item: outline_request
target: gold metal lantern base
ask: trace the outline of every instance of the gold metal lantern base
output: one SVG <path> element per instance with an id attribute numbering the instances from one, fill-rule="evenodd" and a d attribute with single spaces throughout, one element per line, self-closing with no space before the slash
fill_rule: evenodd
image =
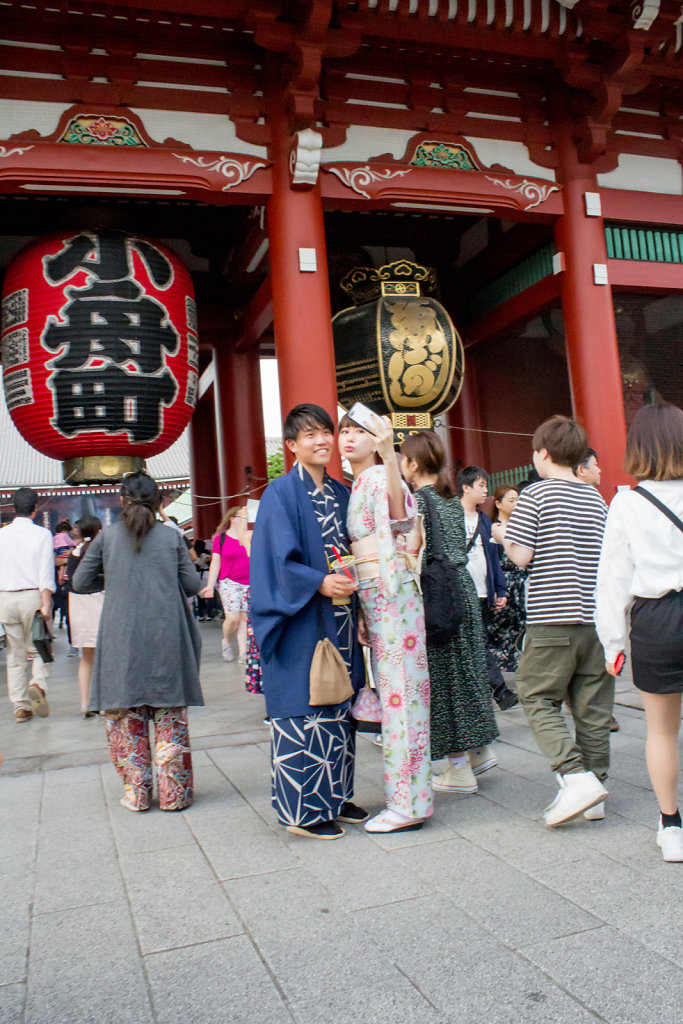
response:
<path id="1" fill-rule="evenodd" d="M 145 461 L 142 457 L 121 455 L 100 455 L 70 459 L 63 461 L 63 479 L 70 484 L 89 484 L 121 481 L 126 474 L 145 469 Z"/>
<path id="2" fill-rule="evenodd" d="M 423 431 L 429 431 L 433 429 L 433 420 L 431 414 L 427 413 L 393 413 L 392 411 L 391 416 L 392 425 L 394 430 L 394 444 L 398 446 L 410 435 Z"/>

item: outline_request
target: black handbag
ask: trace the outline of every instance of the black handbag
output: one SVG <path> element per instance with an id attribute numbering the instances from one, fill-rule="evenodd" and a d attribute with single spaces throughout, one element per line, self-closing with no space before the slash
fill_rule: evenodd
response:
<path id="1" fill-rule="evenodd" d="M 39 609 L 35 613 L 32 626 L 32 642 L 38 653 L 41 659 L 45 663 L 50 663 L 54 661 L 52 650 L 52 643 L 53 639 L 46 621 Z"/>
<path id="2" fill-rule="evenodd" d="M 424 561 L 421 576 L 421 584 L 425 616 L 425 629 L 428 643 L 438 646 L 442 646 L 451 640 L 463 620 L 465 603 L 459 576 L 459 567 L 449 560 L 444 552 L 441 531 L 432 496 L 425 490 L 421 492 L 424 499 L 431 541 L 431 554 L 427 554 Z"/>

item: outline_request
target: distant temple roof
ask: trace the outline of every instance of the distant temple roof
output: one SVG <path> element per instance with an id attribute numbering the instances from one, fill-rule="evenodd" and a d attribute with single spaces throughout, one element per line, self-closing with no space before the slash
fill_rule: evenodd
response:
<path id="1" fill-rule="evenodd" d="M 0 397 L 0 490 L 29 486 L 36 488 L 66 487 L 62 473 L 62 463 L 39 452 L 28 443 L 17 430 L 9 414 L 4 398 Z M 189 483 L 190 472 L 188 431 L 186 430 L 166 451 L 147 460 L 148 471 L 158 482 L 171 481 L 179 483 Z M 280 439 L 268 438 L 266 442 L 268 456 L 281 449 L 282 443 Z"/>

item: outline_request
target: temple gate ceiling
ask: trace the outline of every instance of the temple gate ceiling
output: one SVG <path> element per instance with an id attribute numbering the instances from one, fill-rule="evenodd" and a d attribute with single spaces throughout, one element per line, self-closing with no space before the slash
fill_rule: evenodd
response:
<path id="1" fill-rule="evenodd" d="M 7 0 L 0 9 L 0 99 L 39 100 L 94 107 L 151 109 L 228 115 L 243 141 L 264 146 L 270 144 L 269 103 L 275 93 L 284 97 L 291 131 L 313 126 L 322 133 L 325 148 L 341 144 L 349 124 L 456 134 L 524 142 L 536 163 L 553 167 L 558 111 L 578 141 L 582 160 L 607 165 L 617 152 L 680 158 L 683 129 L 683 16 L 679 0 L 616 0 L 358 0 L 251 0 L 145 0 L 142 9 L 132 0 L 101 0 L 97 3 L 38 0 L 30 6 Z"/>

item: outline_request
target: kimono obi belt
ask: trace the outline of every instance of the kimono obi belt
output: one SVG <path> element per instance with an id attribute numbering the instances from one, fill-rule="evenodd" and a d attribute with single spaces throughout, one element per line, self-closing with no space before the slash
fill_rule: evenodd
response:
<path id="1" fill-rule="evenodd" d="M 416 525 L 409 533 L 396 535 L 394 539 L 398 564 L 400 569 L 410 571 L 419 577 L 425 541 L 422 517 L 420 514 Z M 355 561 L 355 565 L 359 581 L 374 579 L 380 576 L 378 547 L 376 535 L 372 534 L 350 544 Z"/>

